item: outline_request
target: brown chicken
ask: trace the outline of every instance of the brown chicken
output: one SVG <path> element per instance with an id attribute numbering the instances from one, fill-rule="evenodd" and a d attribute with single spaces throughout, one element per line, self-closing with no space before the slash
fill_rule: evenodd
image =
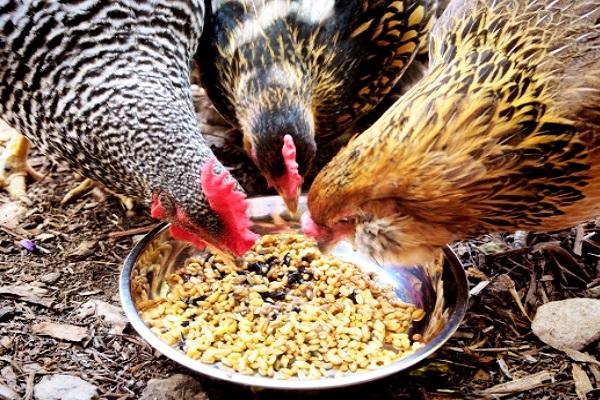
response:
<path id="1" fill-rule="evenodd" d="M 523 230 L 550 231 L 568 227 L 600 214 L 600 0 L 454 0 L 432 29 L 430 54 L 431 66 L 427 76 L 418 83 L 369 129 L 346 147 L 320 172 L 309 192 L 309 214 L 303 216 L 304 230 L 326 242 L 353 235 L 357 247 L 377 259 L 410 264 L 427 260 L 434 250 L 450 242 L 492 232 Z"/>
<path id="2" fill-rule="evenodd" d="M 437 0 L 237 0 L 233 1 L 212 1 L 198 55 L 202 83 L 219 112 L 243 133 L 245 149 L 269 184 L 279 192 L 293 212 L 296 207 L 298 195 L 305 176 L 315 166 L 322 167 L 357 130 L 357 123 L 371 112 L 394 88 L 418 50 L 430 28 Z"/>

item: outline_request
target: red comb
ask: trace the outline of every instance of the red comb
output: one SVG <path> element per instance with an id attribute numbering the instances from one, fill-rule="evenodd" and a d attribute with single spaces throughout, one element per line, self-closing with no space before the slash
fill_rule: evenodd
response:
<path id="1" fill-rule="evenodd" d="M 284 144 L 282 150 L 283 159 L 286 167 L 286 171 L 282 178 L 278 179 L 277 186 L 283 191 L 285 196 L 289 198 L 297 196 L 298 190 L 303 180 L 298 171 L 298 164 L 296 160 L 296 148 L 292 136 L 288 134 L 284 136 Z"/>
<path id="2" fill-rule="evenodd" d="M 216 174 L 213 169 L 216 162 L 216 158 L 212 158 L 203 165 L 201 171 L 201 185 L 210 206 L 223 220 L 225 227 L 225 236 L 222 242 L 224 246 L 237 255 L 240 256 L 247 252 L 253 245 L 259 236 L 250 230 L 251 222 L 246 211 L 248 207 L 245 194 L 235 190 L 236 184 L 234 179 L 230 178 L 230 174 L 226 169 L 220 174 Z"/>

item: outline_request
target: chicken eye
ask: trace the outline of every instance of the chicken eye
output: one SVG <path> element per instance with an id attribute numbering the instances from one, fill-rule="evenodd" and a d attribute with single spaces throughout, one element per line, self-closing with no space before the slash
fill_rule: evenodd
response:
<path id="1" fill-rule="evenodd" d="M 340 218 L 337 222 L 338 224 L 345 225 L 354 223 L 354 219 L 351 217 L 343 217 L 345 218 Z"/>

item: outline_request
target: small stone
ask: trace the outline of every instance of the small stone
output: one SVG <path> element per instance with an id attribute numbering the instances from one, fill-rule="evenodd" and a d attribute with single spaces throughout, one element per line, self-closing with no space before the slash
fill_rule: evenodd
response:
<path id="1" fill-rule="evenodd" d="M 23 364 L 22 368 L 23 372 L 27 373 L 42 374 L 46 372 L 45 368 L 41 365 L 38 363 L 33 362 L 29 363 Z"/>
<path id="2" fill-rule="evenodd" d="M 13 390 L 9 387 L 5 385 L 0 383 L 0 400 L 19 400 L 20 396 Z"/>
<path id="3" fill-rule="evenodd" d="M 209 398 L 198 381 L 188 375 L 177 374 L 165 379 L 153 379 L 148 382 L 147 386 L 142 393 L 139 400 L 209 400 Z"/>
<path id="4" fill-rule="evenodd" d="M 7 349 L 11 349 L 13 344 L 13 340 L 7 336 L 4 336 L 0 338 L 0 346 L 1 346 Z"/>
<path id="5" fill-rule="evenodd" d="M 39 383 L 34 386 L 34 396 L 35 400 L 90 400 L 98 398 L 97 388 L 93 385 L 76 376 L 68 375 L 58 374 L 56 375 L 44 376 Z"/>
<path id="6" fill-rule="evenodd" d="M 565 300 L 546 303 L 538 308 L 536 315 L 532 323 L 532 329 L 536 336 L 545 343 L 559 350 L 568 349 L 580 350 L 589 344 L 592 343 L 600 338 L 600 300 L 596 299 L 582 298 L 574 298 Z"/>
<path id="7" fill-rule="evenodd" d="M 53 284 L 59 280 L 61 276 L 62 275 L 58 272 L 50 272 L 52 273 L 48 273 L 40 277 L 40 280 L 45 283 L 48 284 Z"/>
<path id="8" fill-rule="evenodd" d="M 42 233 L 38 235 L 35 238 L 37 241 L 44 242 L 56 237 L 54 234 L 46 233 Z"/>
<path id="9" fill-rule="evenodd" d="M 0 225 L 8 229 L 14 229 L 18 228 L 19 224 L 27 209 L 22 205 L 18 202 L 8 202 L 0 205 Z"/>

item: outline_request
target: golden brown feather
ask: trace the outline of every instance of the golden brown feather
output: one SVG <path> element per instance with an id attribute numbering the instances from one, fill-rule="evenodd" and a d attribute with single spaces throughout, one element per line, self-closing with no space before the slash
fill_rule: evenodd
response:
<path id="1" fill-rule="evenodd" d="M 452 2 L 434 27 L 431 36 L 430 71 L 367 131 L 349 144 L 318 175 L 309 193 L 309 209 L 318 232 L 330 238 L 337 237 L 335 230 L 356 231 L 356 244 L 377 258 L 392 258 L 407 263 L 422 261 L 435 249 L 449 242 L 491 232 L 511 231 L 517 229 L 547 231 L 565 228 L 600 214 L 600 0 L 595 0 L 457 0 Z"/>

